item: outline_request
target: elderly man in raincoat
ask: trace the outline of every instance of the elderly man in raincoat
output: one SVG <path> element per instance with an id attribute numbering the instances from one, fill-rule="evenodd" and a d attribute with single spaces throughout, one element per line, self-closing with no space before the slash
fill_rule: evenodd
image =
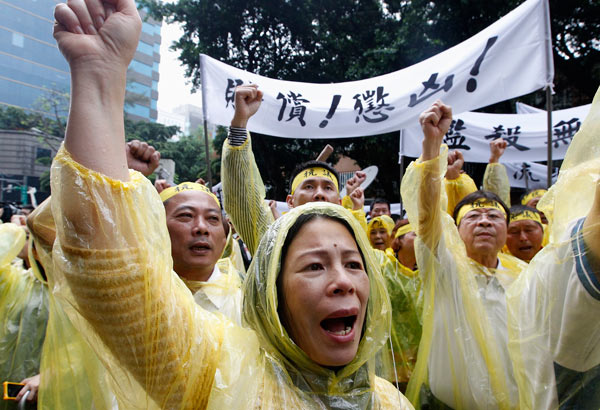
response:
<path id="1" fill-rule="evenodd" d="M 447 148 L 440 145 L 452 119 L 450 108 L 438 101 L 420 117 L 424 135 L 422 158 L 410 166 L 402 185 L 409 219 L 417 228 L 416 253 L 424 290 L 424 329 L 415 373 L 406 392 L 416 403 L 425 383 L 432 395 L 420 397 L 441 408 L 512 408 L 545 409 L 563 406 L 578 408 L 595 408 L 599 406 L 600 325 L 596 319 L 600 311 L 600 240 L 600 185 L 597 135 L 600 131 L 600 102 L 597 94 L 594 108 L 570 147 L 557 184 L 542 201 L 542 206 L 555 208 L 551 241 L 517 277 L 501 254 L 499 237 L 506 233 L 507 216 L 501 200 L 495 195 L 472 201 L 468 208 L 456 209 L 458 228 L 444 209 L 441 194 Z"/>

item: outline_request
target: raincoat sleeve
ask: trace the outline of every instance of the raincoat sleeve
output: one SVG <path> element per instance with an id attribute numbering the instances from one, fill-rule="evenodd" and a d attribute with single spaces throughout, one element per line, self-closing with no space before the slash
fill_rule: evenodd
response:
<path id="1" fill-rule="evenodd" d="M 224 207 L 237 231 L 253 256 L 263 234 L 274 220 L 272 213 L 265 201 L 265 188 L 252 151 L 250 134 L 241 146 L 231 146 L 226 138 L 223 148 L 221 169 L 224 197 Z"/>
<path id="2" fill-rule="evenodd" d="M 350 211 L 363 228 L 366 233 L 368 229 L 368 226 L 366 218 L 366 214 L 364 209 L 353 210 L 353 203 L 350 197 L 347 195 L 342 198 L 342 206 Z"/>
<path id="3" fill-rule="evenodd" d="M 163 205 L 151 184 L 139 173 L 131 170 L 129 182 L 115 180 L 86 168 L 74 161 L 63 146 L 55 158 L 52 169 L 52 210 L 56 224 L 57 234 L 53 257 L 56 290 L 71 307 L 68 311 L 71 321 L 97 353 L 111 374 L 120 408 L 204 408 L 215 399 L 214 395 L 232 388 L 239 389 L 243 396 L 250 388 L 235 382 L 252 368 L 246 360 L 251 355 L 242 353 L 252 341 L 252 334 L 234 325 L 222 316 L 206 312 L 196 305 L 191 294 L 173 271 Z"/>
<path id="4" fill-rule="evenodd" d="M 448 213 L 452 215 L 455 207 L 465 196 L 477 190 L 475 183 L 471 177 L 466 173 L 461 173 L 459 177 L 455 179 L 448 179 L 444 178 L 445 191 L 447 196 L 448 203 L 446 208 Z"/>
<path id="5" fill-rule="evenodd" d="M 511 204 L 510 197 L 510 185 L 505 166 L 500 163 L 488 163 L 484 174 L 483 183 L 483 189 L 494 193 L 499 196 L 506 205 L 510 208 Z"/>
<path id="6" fill-rule="evenodd" d="M 45 336 L 48 313 L 47 300 L 47 288 L 33 274 L 31 270 L 25 270 L 21 263 L 12 263 L 25 244 L 25 230 L 21 227 L 11 223 L 0 224 L 0 374 L 3 381 L 19 382 L 25 378 L 33 376 L 39 373 L 40 361 L 43 341 Z M 2 402 L 0 408 L 9 404 Z"/>

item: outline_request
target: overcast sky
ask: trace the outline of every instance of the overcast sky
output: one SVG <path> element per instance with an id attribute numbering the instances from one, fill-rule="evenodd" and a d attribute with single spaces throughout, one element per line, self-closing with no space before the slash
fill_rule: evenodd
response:
<path id="1" fill-rule="evenodd" d="M 184 75 L 185 71 L 177 57 L 177 53 L 169 50 L 170 45 L 181 36 L 181 30 L 178 25 L 172 24 L 165 24 L 164 21 L 161 30 L 161 49 L 160 47 L 161 60 L 159 66 L 160 79 L 158 85 L 159 98 L 157 104 L 159 110 L 170 111 L 177 106 L 189 103 L 194 105 L 201 106 L 201 93 L 190 94 L 191 84 L 186 84 L 186 80 Z"/>

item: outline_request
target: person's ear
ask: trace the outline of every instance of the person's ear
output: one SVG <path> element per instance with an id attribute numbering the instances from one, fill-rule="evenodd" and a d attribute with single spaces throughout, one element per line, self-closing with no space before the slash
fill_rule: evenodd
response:
<path id="1" fill-rule="evenodd" d="M 293 201 L 293 195 L 289 194 L 288 194 L 286 198 L 286 202 L 289 208 L 294 208 Z"/>

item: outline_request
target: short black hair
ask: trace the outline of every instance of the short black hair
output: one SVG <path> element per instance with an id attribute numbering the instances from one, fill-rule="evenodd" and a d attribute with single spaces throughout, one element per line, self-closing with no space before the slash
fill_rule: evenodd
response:
<path id="1" fill-rule="evenodd" d="M 320 167 L 325 169 L 332 173 L 335 177 L 338 184 L 338 192 L 340 188 L 340 179 L 339 174 L 333 167 L 333 166 L 328 163 L 321 161 L 314 160 L 310 160 L 299 164 L 295 168 L 289 179 L 289 192 L 291 193 L 292 189 L 292 185 L 294 180 L 296 176 L 306 169 L 316 167 Z"/>
<path id="2" fill-rule="evenodd" d="M 510 222 L 510 211 L 508 207 L 499 196 L 492 192 L 483 190 L 479 190 L 466 195 L 455 207 L 453 213 L 453 218 L 456 224 L 459 211 L 464 205 L 473 204 L 479 199 L 483 198 L 489 201 L 495 201 L 499 203 L 503 208 L 506 214 L 506 221 L 507 227 Z"/>
<path id="3" fill-rule="evenodd" d="M 386 199 L 381 197 L 377 197 L 371 201 L 370 204 L 370 209 L 372 209 L 375 204 L 386 204 L 388 207 L 388 209 L 391 213 L 391 206 L 390 202 Z"/>

